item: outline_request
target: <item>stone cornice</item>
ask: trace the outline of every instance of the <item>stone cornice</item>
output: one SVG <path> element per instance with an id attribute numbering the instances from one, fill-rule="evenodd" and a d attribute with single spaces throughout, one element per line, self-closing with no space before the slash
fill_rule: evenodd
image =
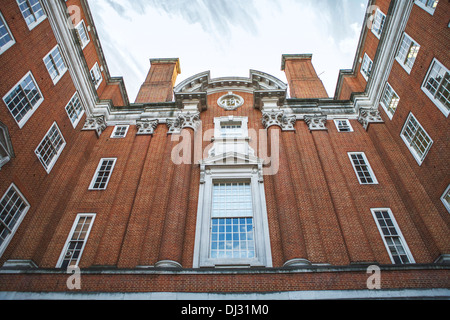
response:
<path id="1" fill-rule="evenodd" d="M 289 59 L 302 60 L 307 59 L 311 60 L 312 58 L 312 54 L 284 54 L 282 55 L 281 70 L 284 71 L 285 69 L 286 60 Z"/>

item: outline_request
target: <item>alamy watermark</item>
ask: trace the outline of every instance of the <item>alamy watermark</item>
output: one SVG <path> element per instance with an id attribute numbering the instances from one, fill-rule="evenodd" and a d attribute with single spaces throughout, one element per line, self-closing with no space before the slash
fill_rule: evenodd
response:
<path id="1" fill-rule="evenodd" d="M 239 154 L 245 157 L 256 156 L 264 165 L 263 175 L 277 175 L 280 164 L 280 130 L 262 130 L 248 129 L 248 137 L 214 137 L 215 129 L 209 129 L 202 132 L 200 123 L 200 128 L 195 131 L 184 129 L 179 132 L 171 135 L 171 141 L 178 143 L 172 148 L 171 155 L 171 160 L 175 165 L 188 164 L 197 164 L 202 160 L 217 156 L 229 154 Z M 236 164 L 239 160 L 231 158 L 226 159 L 223 164 Z"/>
<path id="2" fill-rule="evenodd" d="M 79 267 L 77 266 L 69 266 L 67 269 L 66 273 L 71 275 L 67 278 L 66 284 L 68 289 L 71 290 L 81 290 L 81 271 Z"/>
<path id="3" fill-rule="evenodd" d="M 371 274 L 368 278 L 366 284 L 368 289 L 371 290 L 380 290 L 381 288 L 381 271 L 380 267 L 375 265 L 372 265 L 367 268 L 367 274 Z"/>
<path id="4" fill-rule="evenodd" d="M 366 22 L 366 27 L 371 30 L 375 21 L 376 14 L 378 9 L 380 8 L 376 5 L 370 5 L 367 9 L 366 13 L 370 15 L 369 16 Z"/>

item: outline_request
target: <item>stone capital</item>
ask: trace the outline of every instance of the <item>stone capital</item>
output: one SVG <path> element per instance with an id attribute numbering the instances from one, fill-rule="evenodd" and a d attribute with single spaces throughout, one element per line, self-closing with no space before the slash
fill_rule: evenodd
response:
<path id="1" fill-rule="evenodd" d="M 309 128 L 310 131 L 324 131 L 328 130 L 326 124 L 327 126 L 327 116 L 325 115 L 312 115 L 310 116 L 304 116 L 304 119 Z"/>
<path id="2" fill-rule="evenodd" d="M 361 123 L 365 130 L 368 130 L 369 125 L 372 123 L 384 123 L 384 122 L 381 117 L 379 110 L 370 108 L 361 108 L 359 111 L 358 121 Z"/>
<path id="3" fill-rule="evenodd" d="M 137 133 L 137 135 L 153 135 L 155 130 L 160 122 L 156 119 L 142 119 L 136 121 Z"/>
<path id="4" fill-rule="evenodd" d="M 273 110 L 269 111 L 265 111 L 261 114 L 263 115 L 262 122 L 265 128 L 267 129 L 270 127 L 275 125 L 280 127 L 283 131 L 295 131 L 296 116 L 294 115 L 286 115 L 283 110 Z"/>
<path id="5" fill-rule="evenodd" d="M 182 130 L 186 128 L 191 128 L 195 131 L 197 130 L 200 125 L 200 113 L 198 112 L 193 113 L 187 112 L 189 113 L 180 113 L 176 118 L 168 119 L 167 118 L 167 122 L 168 130 L 169 128 L 168 134 L 177 134 L 181 133 Z"/>
<path id="6" fill-rule="evenodd" d="M 101 115 L 103 116 L 97 116 L 87 117 L 86 121 L 82 130 L 85 131 L 95 131 L 99 138 L 102 133 L 107 127 L 105 116 Z"/>

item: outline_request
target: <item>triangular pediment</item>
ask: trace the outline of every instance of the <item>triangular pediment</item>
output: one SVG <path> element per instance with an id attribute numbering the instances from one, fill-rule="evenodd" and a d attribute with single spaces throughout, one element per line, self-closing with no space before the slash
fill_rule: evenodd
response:
<path id="1" fill-rule="evenodd" d="M 201 165 L 210 166 L 219 165 L 223 166 L 224 165 L 257 165 L 263 162 L 257 157 L 252 155 L 235 152 L 226 152 L 228 153 L 223 153 L 213 156 L 211 156 L 199 162 Z"/>

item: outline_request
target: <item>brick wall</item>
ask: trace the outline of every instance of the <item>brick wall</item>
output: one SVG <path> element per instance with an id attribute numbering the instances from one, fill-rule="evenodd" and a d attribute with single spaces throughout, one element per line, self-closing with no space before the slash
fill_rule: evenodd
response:
<path id="1" fill-rule="evenodd" d="M 328 290 L 367 290 L 367 280 L 370 276 L 364 268 L 354 270 L 317 270 L 313 272 L 280 271 L 245 273 L 238 275 L 234 272 L 189 273 L 156 273 L 143 271 L 137 274 L 124 272 L 116 274 L 103 274 L 93 271 L 81 272 L 81 291 L 72 291 L 72 293 L 117 292 L 181 292 L 204 293 L 235 293 L 252 292 L 259 293 L 283 291 Z M 382 290 L 400 289 L 448 288 L 448 270 L 418 268 L 414 270 L 397 270 L 381 269 L 381 286 Z M 51 272 L 36 274 L 0 274 L 0 291 L 37 292 L 61 292 L 68 291 L 66 284 L 69 275 L 64 273 Z"/>

